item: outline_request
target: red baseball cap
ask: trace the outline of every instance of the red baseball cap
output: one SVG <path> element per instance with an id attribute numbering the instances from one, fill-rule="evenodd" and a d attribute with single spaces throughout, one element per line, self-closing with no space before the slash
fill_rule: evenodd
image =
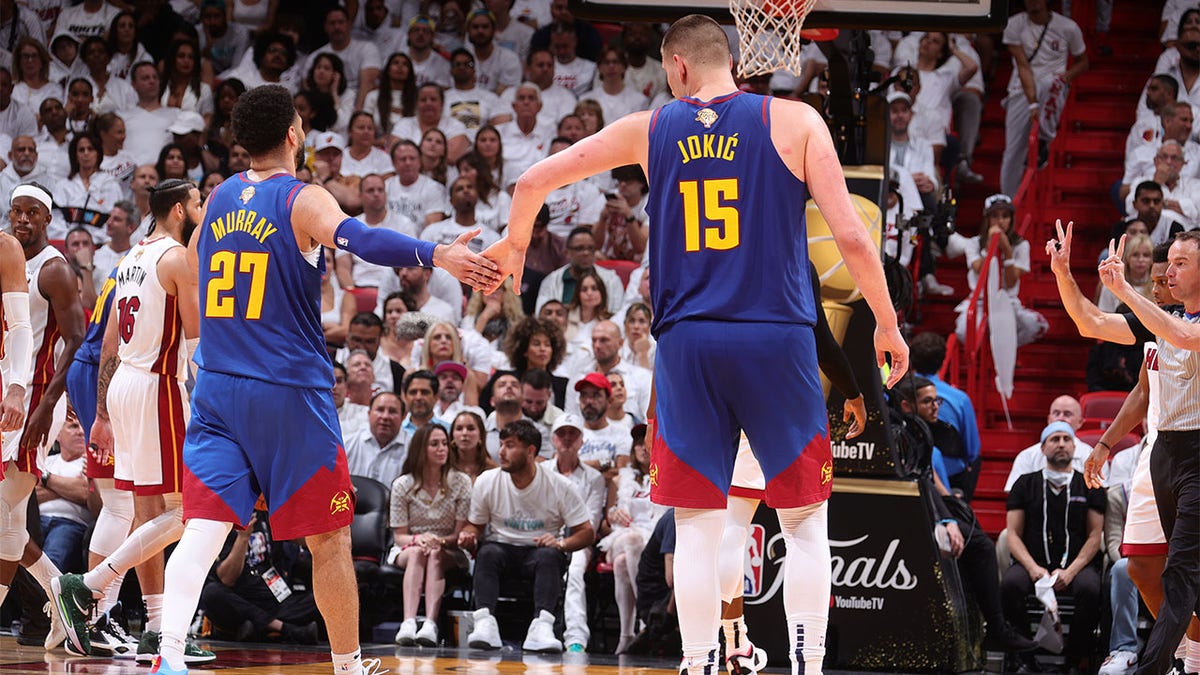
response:
<path id="1" fill-rule="evenodd" d="M 581 391 L 583 386 L 590 385 L 603 390 L 610 396 L 612 395 L 612 385 L 604 374 L 597 372 L 591 372 L 586 375 L 573 386 L 576 391 Z"/>

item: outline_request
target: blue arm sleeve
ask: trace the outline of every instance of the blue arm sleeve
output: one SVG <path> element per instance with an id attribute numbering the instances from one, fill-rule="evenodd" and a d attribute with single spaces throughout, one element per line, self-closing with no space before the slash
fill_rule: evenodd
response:
<path id="1" fill-rule="evenodd" d="M 338 248 L 352 253 L 367 262 L 387 267 L 433 267 L 433 257 L 436 244 L 416 239 L 386 228 L 372 228 L 356 218 L 345 218 L 335 231 L 335 242 Z"/>

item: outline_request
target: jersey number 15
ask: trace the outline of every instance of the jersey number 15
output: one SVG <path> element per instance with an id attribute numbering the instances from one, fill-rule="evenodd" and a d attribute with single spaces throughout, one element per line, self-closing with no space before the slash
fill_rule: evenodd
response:
<path id="1" fill-rule="evenodd" d="M 740 245 L 740 214 L 736 206 L 724 202 L 736 202 L 739 197 L 739 186 L 737 177 L 723 179 L 691 180 L 679 181 L 679 191 L 683 199 L 683 207 L 685 238 L 685 251 L 696 252 L 703 250 L 730 250 Z M 723 223 L 718 227 L 701 227 L 701 215 L 705 221 Z"/>
<path id="2" fill-rule="evenodd" d="M 249 275 L 250 288 L 243 318 L 250 320 L 257 320 L 261 318 L 269 258 L 269 254 L 265 252 L 247 252 L 217 251 L 210 257 L 209 270 L 214 275 L 208 280 L 204 316 L 211 318 L 234 318 L 236 300 L 233 291 L 238 281 L 238 274 Z"/>

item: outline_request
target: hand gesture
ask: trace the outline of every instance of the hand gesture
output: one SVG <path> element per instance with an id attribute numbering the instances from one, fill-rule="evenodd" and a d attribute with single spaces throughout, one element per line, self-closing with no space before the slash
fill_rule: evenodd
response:
<path id="1" fill-rule="evenodd" d="M 1098 270 L 1101 282 L 1115 295 L 1120 299 L 1125 300 L 1124 292 L 1130 288 L 1125 275 L 1125 267 L 1123 261 L 1123 256 L 1127 235 L 1123 234 L 1118 243 L 1110 240 L 1108 257 L 1100 263 Z"/>
<path id="2" fill-rule="evenodd" d="M 1070 264 L 1071 244 L 1073 233 L 1073 221 L 1069 221 L 1065 230 L 1060 219 L 1055 223 L 1057 237 L 1046 242 L 1046 252 L 1050 259 L 1052 272 L 1056 274 L 1070 274 Z"/>
<path id="3" fill-rule="evenodd" d="M 860 394 L 857 398 L 845 400 L 843 408 L 844 410 L 843 421 L 853 421 L 845 436 L 847 440 L 857 437 L 864 431 L 867 420 L 867 415 L 863 396 Z"/>
<path id="4" fill-rule="evenodd" d="M 103 466 L 109 465 L 113 450 L 113 435 L 110 421 L 98 417 L 93 424 L 89 438 L 91 448 L 94 448 L 93 455 L 97 463 Z"/>
<path id="5" fill-rule="evenodd" d="M 433 264 L 449 272 L 460 281 L 469 285 L 476 290 L 491 292 L 498 288 L 504 277 L 497 273 L 497 265 L 485 257 L 470 251 L 469 243 L 483 231 L 479 227 L 459 235 L 450 245 L 440 245 L 435 248 Z"/>
<path id="6" fill-rule="evenodd" d="M 473 531 L 463 530 L 459 532 L 457 544 L 460 549 L 467 550 L 474 550 L 477 544 L 476 534 Z"/>
<path id="7" fill-rule="evenodd" d="M 874 341 L 878 367 L 883 368 L 886 362 L 886 356 L 891 355 L 890 373 L 886 386 L 890 390 L 904 375 L 908 371 L 909 349 L 897 326 L 893 326 L 885 329 L 877 325 L 874 335 Z"/>
<path id="8" fill-rule="evenodd" d="M 4 398 L 0 405 L 0 431 L 10 432 L 19 430 L 23 427 L 25 418 L 24 399 L 25 389 L 19 385 L 10 385 Z"/>
<path id="9" fill-rule="evenodd" d="M 946 524 L 946 530 L 949 540 L 951 549 L 950 553 L 955 558 L 959 558 L 964 548 L 964 538 L 956 522 L 951 522 Z"/>
<path id="10" fill-rule="evenodd" d="M 1103 469 L 1108 459 L 1109 453 L 1108 449 L 1098 442 L 1084 464 L 1084 475 L 1085 483 L 1089 488 L 1096 489 L 1103 487 Z"/>
<path id="11" fill-rule="evenodd" d="M 517 248 L 507 236 L 483 251 L 482 256 L 493 262 L 498 274 L 490 288 L 485 288 L 485 292 L 492 292 L 509 276 L 513 276 L 513 291 L 520 296 L 521 283 L 524 269 L 525 251 Z"/>
<path id="12" fill-rule="evenodd" d="M 610 524 L 623 527 L 628 527 L 632 522 L 632 518 L 628 511 L 620 507 L 614 506 L 609 509 L 608 516 Z"/>
<path id="13" fill-rule="evenodd" d="M 46 444 L 48 440 L 48 432 L 52 424 L 55 402 L 44 399 L 29 416 L 22 441 L 22 446 L 28 450 L 34 450 Z"/>
<path id="14" fill-rule="evenodd" d="M 1068 569 L 1061 569 L 1057 571 L 1057 578 L 1054 584 L 1054 589 L 1057 591 L 1063 591 L 1067 589 L 1073 581 L 1075 574 Z"/>

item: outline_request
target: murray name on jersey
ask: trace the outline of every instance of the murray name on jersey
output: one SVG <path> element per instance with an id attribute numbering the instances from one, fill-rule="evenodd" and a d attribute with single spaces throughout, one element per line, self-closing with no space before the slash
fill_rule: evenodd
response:
<path id="1" fill-rule="evenodd" d="M 213 220 L 210 225 L 214 241 L 219 241 L 228 234 L 236 232 L 245 232 L 262 243 L 270 236 L 278 231 L 277 227 L 253 210 L 243 209 L 239 209 L 222 215 Z"/>

